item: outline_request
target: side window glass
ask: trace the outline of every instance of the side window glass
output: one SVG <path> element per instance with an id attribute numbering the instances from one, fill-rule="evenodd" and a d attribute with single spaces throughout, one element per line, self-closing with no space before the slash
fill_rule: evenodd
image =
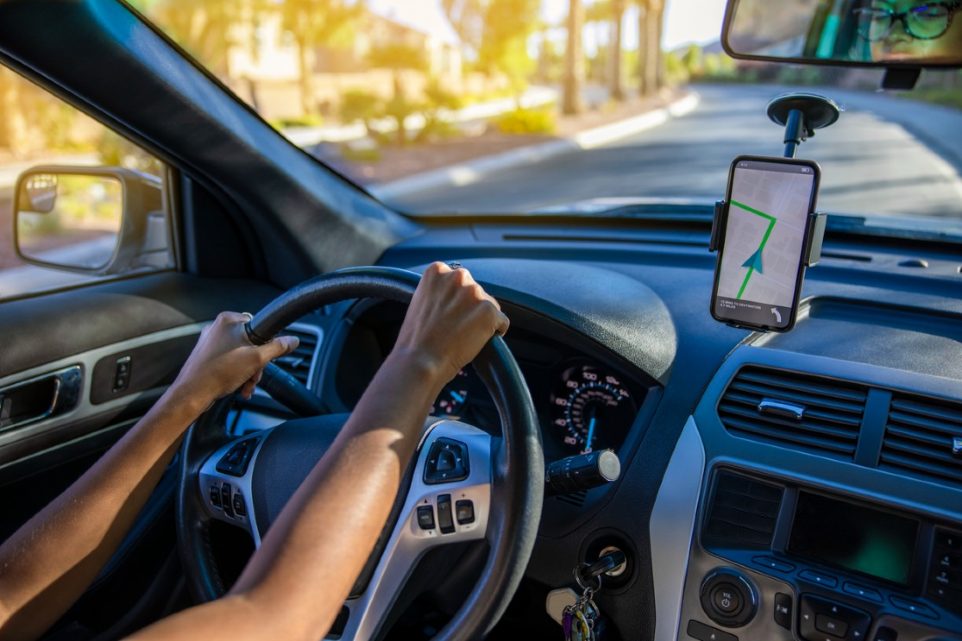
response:
<path id="1" fill-rule="evenodd" d="M 0 64 L 0 300 L 136 273 L 145 273 L 174 267 L 168 214 L 165 209 L 163 164 L 119 135 Z"/>

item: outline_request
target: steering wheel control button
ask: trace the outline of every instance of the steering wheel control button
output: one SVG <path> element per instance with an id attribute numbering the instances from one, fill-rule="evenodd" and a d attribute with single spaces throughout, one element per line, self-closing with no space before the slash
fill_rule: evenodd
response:
<path id="1" fill-rule="evenodd" d="M 815 620 L 815 624 L 816 630 L 826 633 L 839 638 L 844 638 L 848 629 L 848 624 L 843 621 L 825 615 L 817 614 Z"/>
<path id="2" fill-rule="evenodd" d="M 209 489 L 209 499 L 213 507 L 218 508 L 222 507 L 221 495 L 220 488 L 215 485 L 211 485 Z"/>
<path id="3" fill-rule="evenodd" d="M 797 575 L 802 579 L 815 584 L 827 587 L 834 588 L 838 585 L 838 580 L 835 576 L 825 573 L 812 570 L 803 570 Z"/>
<path id="4" fill-rule="evenodd" d="M 790 572 L 795 569 L 794 565 L 771 556 L 760 555 L 752 558 L 752 562 L 762 567 L 782 573 Z"/>
<path id="5" fill-rule="evenodd" d="M 434 515 L 434 508 L 430 505 L 422 505 L 417 507 L 416 514 L 419 527 L 423 530 L 431 530 L 436 527 Z"/>
<path id="6" fill-rule="evenodd" d="M 448 534 L 455 532 L 455 527 L 452 516 L 451 494 L 443 494 L 438 496 L 437 500 L 438 520 L 438 525 L 442 534 Z"/>
<path id="7" fill-rule="evenodd" d="M 776 593 L 774 600 L 774 620 L 776 624 L 783 628 L 791 630 L 792 626 L 792 596 L 784 593 Z"/>
<path id="8" fill-rule="evenodd" d="M 438 438 L 430 447 L 423 475 L 423 483 L 431 485 L 465 480 L 469 474 L 469 462 L 467 446 L 462 442 L 446 438 Z"/>
<path id="9" fill-rule="evenodd" d="M 457 500 L 455 506 L 455 516 L 458 524 L 463 525 L 473 523 L 475 520 L 474 505 L 471 500 Z"/>
<path id="10" fill-rule="evenodd" d="M 727 627 L 742 627 L 753 619 L 757 610 L 758 601 L 757 592 L 749 580 L 740 573 L 730 568 L 721 568 L 713 571 L 706 576 L 702 583 L 700 597 L 702 608 L 710 619 L 714 622 Z"/>
<path id="11" fill-rule="evenodd" d="M 802 595 L 799 600 L 798 630 L 800 638 L 806 641 L 837 641 L 842 638 L 848 641 L 864 641 L 872 622 L 871 616 L 866 612 L 826 599 L 812 595 Z"/>
<path id="12" fill-rule="evenodd" d="M 855 583 L 849 582 L 845 582 L 843 586 L 843 591 L 849 594 L 857 596 L 879 603 L 883 602 L 882 594 L 878 591 L 872 588 Z"/>
<path id="13" fill-rule="evenodd" d="M 233 510 L 235 514 L 239 517 L 246 517 L 246 506 L 244 502 L 242 494 L 239 492 L 235 492 L 233 495 L 232 504 Z"/>
<path id="14" fill-rule="evenodd" d="M 689 620 L 687 630 L 687 634 L 691 637 L 700 641 L 738 641 L 738 637 L 732 634 L 717 629 L 695 620 Z"/>
<path id="15" fill-rule="evenodd" d="M 931 608 L 923 603 L 895 595 L 891 595 L 889 600 L 894 607 L 903 611 L 915 614 L 928 618 L 934 619 L 938 618 L 937 613 Z"/>
<path id="16" fill-rule="evenodd" d="M 221 488 L 221 499 L 223 506 L 223 508 L 227 516 L 233 517 L 234 515 L 232 507 L 231 498 L 232 489 L 230 484 L 224 483 Z"/>
<path id="17" fill-rule="evenodd" d="M 221 473 L 237 477 L 242 477 L 246 472 L 250 461 L 253 455 L 258 439 L 254 438 L 249 438 L 237 443 L 230 448 L 227 453 L 223 455 L 216 465 L 216 470 Z"/>

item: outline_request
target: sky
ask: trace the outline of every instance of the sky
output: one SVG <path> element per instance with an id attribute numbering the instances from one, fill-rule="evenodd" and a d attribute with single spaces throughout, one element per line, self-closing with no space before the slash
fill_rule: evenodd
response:
<path id="1" fill-rule="evenodd" d="M 674 50 L 685 44 L 695 42 L 700 44 L 717 40 L 720 33 L 726 0 L 667 0 L 666 21 L 662 45 L 668 50 Z M 440 0 L 369 0 L 370 6 L 377 12 L 436 35 L 447 41 L 457 40 L 441 9 Z M 568 0 L 542 0 L 542 17 L 550 24 L 562 24 L 567 13 Z M 637 30 L 633 16 L 627 16 L 625 26 L 625 48 L 634 46 L 637 42 Z M 586 48 L 593 49 L 595 43 L 592 29 L 587 29 L 586 34 Z"/>

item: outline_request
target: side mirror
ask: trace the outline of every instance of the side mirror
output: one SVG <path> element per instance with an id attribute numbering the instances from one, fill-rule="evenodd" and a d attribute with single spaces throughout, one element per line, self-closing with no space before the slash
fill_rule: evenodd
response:
<path id="1" fill-rule="evenodd" d="M 14 229 L 16 252 L 26 263 L 98 275 L 123 273 L 145 267 L 166 268 L 171 262 L 167 239 L 167 220 L 163 209 L 162 182 L 154 176 L 118 167 L 35 166 L 19 176 L 15 190 Z"/>

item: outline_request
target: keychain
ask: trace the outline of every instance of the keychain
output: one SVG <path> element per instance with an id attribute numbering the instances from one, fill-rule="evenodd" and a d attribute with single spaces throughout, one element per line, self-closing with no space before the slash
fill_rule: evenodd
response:
<path id="1" fill-rule="evenodd" d="M 573 569 L 574 580 L 581 592 L 580 596 L 570 588 L 563 588 L 550 592 L 546 600 L 546 606 L 549 615 L 561 624 L 565 641 L 601 641 L 604 633 L 605 621 L 599 609 L 593 600 L 593 596 L 601 589 L 603 575 L 625 564 L 625 556 L 620 550 L 607 553 L 593 564 L 584 563 Z"/>

